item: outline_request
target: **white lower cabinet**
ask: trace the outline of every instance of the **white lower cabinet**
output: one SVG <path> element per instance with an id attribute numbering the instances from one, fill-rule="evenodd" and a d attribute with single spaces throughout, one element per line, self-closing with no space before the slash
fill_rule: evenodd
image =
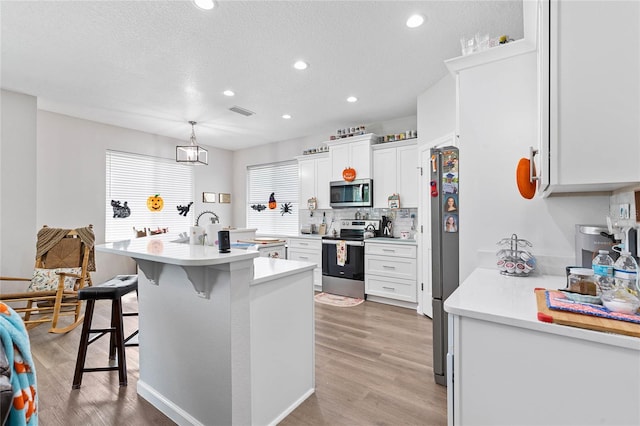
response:
<path id="1" fill-rule="evenodd" d="M 416 260 L 417 246 L 408 244 L 365 242 L 365 294 L 409 302 L 417 303 L 417 264 Z"/>
<path id="2" fill-rule="evenodd" d="M 288 245 L 287 259 L 316 263 L 317 267 L 313 270 L 314 280 L 314 287 L 317 291 L 322 289 L 322 244 L 321 239 L 303 238 L 290 238 Z"/>

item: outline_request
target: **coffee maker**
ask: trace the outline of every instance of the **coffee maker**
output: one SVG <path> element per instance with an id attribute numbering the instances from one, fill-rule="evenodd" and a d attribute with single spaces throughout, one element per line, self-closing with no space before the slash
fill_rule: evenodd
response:
<path id="1" fill-rule="evenodd" d="M 391 218 L 390 218 L 386 216 L 382 216 L 381 232 L 383 237 L 393 237 L 393 233 L 392 224 Z"/>
<path id="2" fill-rule="evenodd" d="M 613 246 L 620 242 L 615 240 L 613 236 L 608 233 L 608 227 L 605 225 L 575 225 L 575 265 L 587 268 L 591 268 L 593 258 L 598 255 L 598 250 L 605 250 L 609 251 L 609 255 L 615 260 L 619 257 L 619 253 L 613 250 Z"/>

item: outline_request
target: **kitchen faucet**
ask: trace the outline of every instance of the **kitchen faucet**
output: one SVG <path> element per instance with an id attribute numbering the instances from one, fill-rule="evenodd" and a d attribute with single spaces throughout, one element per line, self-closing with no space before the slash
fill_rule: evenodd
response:
<path id="1" fill-rule="evenodd" d="M 206 214 L 209 214 L 213 216 L 214 217 L 210 218 L 212 224 L 219 223 L 219 218 L 214 212 L 210 211 L 204 211 L 198 215 L 195 222 L 195 226 L 198 226 L 199 224 L 200 217 Z"/>

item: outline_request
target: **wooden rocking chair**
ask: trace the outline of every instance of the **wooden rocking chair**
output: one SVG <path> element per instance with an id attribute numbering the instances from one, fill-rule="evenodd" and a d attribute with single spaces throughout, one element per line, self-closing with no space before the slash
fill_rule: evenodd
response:
<path id="1" fill-rule="evenodd" d="M 81 311 L 82 301 L 77 299 L 77 291 L 87 285 L 92 285 L 90 271 L 95 271 L 95 262 L 93 253 L 94 237 L 92 225 L 72 230 L 44 227 L 38 233 L 37 253 L 33 278 L 0 277 L 0 281 L 31 282 L 28 291 L 20 293 L 0 294 L 0 300 L 11 305 L 14 310 L 22 315 L 26 328 L 30 329 L 43 323 L 51 323 L 50 333 L 66 333 L 82 323 L 84 317 Z M 58 326 L 59 317 L 72 316 L 74 322 L 65 326 Z"/>

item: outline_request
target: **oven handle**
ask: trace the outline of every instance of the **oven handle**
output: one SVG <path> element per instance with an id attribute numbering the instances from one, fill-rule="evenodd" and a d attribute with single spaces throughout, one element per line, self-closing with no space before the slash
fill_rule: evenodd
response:
<path id="1" fill-rule="evenodd" d="M 356 241 L 346 240 L 345 242 L 347 246 L 364 246 L 364 241 Z M 337 243 L 342 240 L 322 240 L 322 243 L 325 244 L 337 244 Z"/>

